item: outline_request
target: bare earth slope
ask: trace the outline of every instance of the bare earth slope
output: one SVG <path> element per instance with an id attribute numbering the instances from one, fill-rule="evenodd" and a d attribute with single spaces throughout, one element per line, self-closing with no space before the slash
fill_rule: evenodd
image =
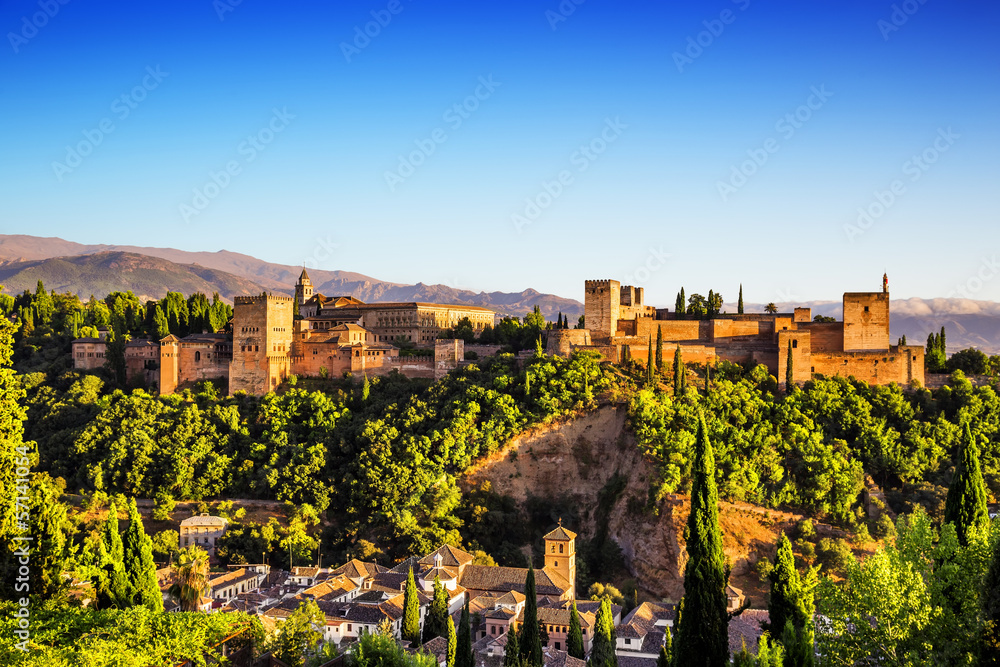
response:
<path id="1" fill-rule="evenodd" d="M 605 406 L 580 417 L 534 429 L 511 441 L 510 447 L 466 474 L 461 483 L 471 487 L 489 479 L 495 491 L 524 501 L 528 495 L 555 498 L 570 494 L 581 506 L 582 525 L 568 527 L 586 537 L 594 536 L 598 493 L 616 473 L 627 476 L 627 485 L 608 516 L 608 536 L 621 547 L 627 566 L 640 587 L 659 598 L 679 599 L 683 592 L 684 544 L 683 533 L 690 507 L 688 496 L 678 495 L 664 500 L 658 516 L 643 511 L 653 468 L 641 455 L 626 425 L 626 409 L 622 406 Z M 777 533 L 790 530 L 803 516 L 744 504 L 721 502 L 720 516 L 725 552 L 734 570 L 730 581 L 754 600 L 754 606 L 759 608 L 766 593 L 751 565 L 763 555 L 773 558 Z M 823 537 L 834 533 L 830 527 L 818 523 L 817 531 Z"/>

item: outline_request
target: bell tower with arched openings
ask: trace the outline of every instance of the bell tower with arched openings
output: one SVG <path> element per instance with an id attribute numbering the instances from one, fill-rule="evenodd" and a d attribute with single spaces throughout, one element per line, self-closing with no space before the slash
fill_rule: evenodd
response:
<path id="1" fill-rule="evenodd" d="M 566 580 L 569 585 L 572 599 L 576 598 L 575 592 L 576 576 L 575 545 L 576 534 L 562 527 L 560 518 L 558 527 L 544 536 L 545 552 L 545 562 L 544 569 L 548 572 L 557 574 Z"/>

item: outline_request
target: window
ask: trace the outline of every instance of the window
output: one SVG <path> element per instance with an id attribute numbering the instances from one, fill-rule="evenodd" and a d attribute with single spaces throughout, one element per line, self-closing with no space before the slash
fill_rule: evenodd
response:
<path id="1" fill-rule="evenodd" d="M 869 312 L 869 306 L 865 306 L 864 308 L 864 312 Z"/>
<path id="2" fill-rule="evenodd" d="M 793 340 L 792 343 L 792 347 L 797 349 L 797 340 Z"/>
<path id="3" fill-rule="evenodd" d="M 561 650 L 561 646 L 559 641 L 555 642 L 555 649 L 557 650 Z"/>
<path id="4" fill-rule="evenodd" d="M 348 624 L 347 629 L 349 632 L 352 631 L 352 624 Z"/>
<path id="5" fill-rule="evenodd" d="M 201 360 L 201 355 L 200 351 L 196 351 L 195 354 L 195 361 L 197 362 Z"/>
<path id="6" fill-rule="evenodd" d="M 558 567 L 558 561 L 554 561 L 554 567 Z"/>
<path id="7" fill-rule="evenodd" d="M 559 546 L 559 553 L 562 554 L 564 549 L 564 547 L 561 543 Z"/>
<path id="8" fill-rule="evenodd" d="M 554 553 L 555 553 L 556 549 L 556 545 L 554 543 L 551 547 L 551 552 Z"/>

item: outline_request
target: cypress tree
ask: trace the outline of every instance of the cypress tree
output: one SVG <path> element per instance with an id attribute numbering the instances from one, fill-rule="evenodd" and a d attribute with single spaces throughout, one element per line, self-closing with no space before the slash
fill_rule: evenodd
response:
<path id="1" fill-rule="evenodd" d="M 420 643 L 420 627 L 419 600 L 413 572 L 411 565 L 408 574 L 404 594 L 404 611 L 402 629 L 402 638 L 411 642 L 414 647 Z"/>
<path id="2" fill-rule="evenodd" d="M 983 667 L 990 666 L 1000 666 L 1000 540 L 996 540 L 993 545 L 991 560 L 981 588 L 980 599 L 982 607 L 983 631 L 980 652 L 980 663 Z"/>
<path id="3" fill-rule="evenodd" d="M 945 328 L 946 327 L 942 326 L 938 340 L 939 346 L 940 351 L 946 356 L 946 335 Z"/>
<path id="4" fill-rule="evenodd" d="M 680 292 L 678 292 L 675 302 L 675 315 L 676 319 L 682 319 L 685 309 L 685 303 L 683 291 L 683 287 Z"/>
<path id="5" fill-rule="evenodd" d="M 785 653 L 785 666 L 790 667 L 812 667 L 814 660 L 814 591 L 817 581 L 817 569 L 810 570 L 804 579 L 800 576 L 796 568 L 790 540 L 783 534 L 779 539 L 775 565 L 769 577 L 770 581 L 769 626 L 775 636 L 780 629 Z"/>
<path id="6" fill-rule="evenodd" d="M 128 606 L 128 585 L 123 564 L 123 544 L 118 528 L 118 518 L 116 505 L 113 500 L 110 504 L 108 517 L 102 528 L 100 550 L 102 554 L 102 571 L 98 578 L 96 587 L 98 591 L 98 600 L 102 607 L 121 606 Z"/>
<path id="7" fill-rule="evenodd" d="M 718 494 L 716 486 L 714 454 L 707 435 L 704 417 L 700 415 L 692 474 L 691 508 L 685 533 L 687 560 L 684 581 L 683 614 L 679 622 L 676 651 L 678 665 L 703 665 L 707 667 L 723 667 L 729 663 L 728 620 L 725 590 L 727 578 L 718 518 Z"/>
<path id="8" fill-rule="evenodd" d="M 786 376 L 785 378 L 786 392 L 790 392 L 794 390 L 795 387 L 793 369 L 792 343 L 789 339 L 788 344 L 786 366 Z"/>
<path id="9" fill-rule="evenodd" d="M 23 405 L 25 393 L 17 374 L 10 366 L 13 352 L 14 335 L 17 327 L 5 317 L 0 317 L 0 541 L 0 553 L 3 557 L 3 565 L 12 566 L 10 552 L 13 542 L 10 538 L 20 531 L 16 519 L 16 469 L 15 460 L 21 457 L 25 451 L 23 432 L 26 409 Z"/>
<path id="10" fill-rule="evenodd" d="M 507 633 L 507 641 L 504 648 L 503 667 L 520 667 L 521 664 L 520 651 L 518 639 L 518 634 L 515 628 L 511 625 Z"/>
<path id="11" fill-rule="evenodd" d="M 474 667 L 474 660 L 472 652 L 471 625 L 471 619 L 469 609 L 469 602 L 467 599 L 461 615 L 458 632 L 455 661 L 455 667 Z"/>
<path id="12" fill-rule="evenodd" d="M 452 617 L 448 614 L 447 623 L 447 644 L 446 667 L 455 667 L 457 644 L 456 630 Z"/>
<path id="13" fill-rule="evenodd" d="M 370 395 L 370 382 L 368 378 L 366 372 L 364 376 L 361 395 L 362 402 L 367 402 Z"/>
<path id="14" fill-rule="evenodd" d="M 583 659 L 585 654 L 580 621 L 576 603 L 574 599 L 571 609 L 570 620 L 567 642 L 567 653 L 572 657 Z"/>
<path id="15" fill-rule="evenodd" d="M 156 329 L 155 333 L 158 340 L 161 340 L 170 334 L 170 329 L 167 318 L 159 304 L 157 304 L 155 309 L 154 320 L 154 325 Z"/>
<path id="16" fill-rule="evenodd" d="M 674 361 L 674 392 L 675 396 L 682 395 L 684 391 L 685 375 L 685 368 L 679 345 L 675 348 Z"/>
<path id="17" fill-rule="evenodd" d="M 657 333 L 655 359 L 655 366 L 657 373 L 662 372 L 663 366 L 663 344 L 662 327 L 658 325 Z"/>
<path id="18" fill-rule="evenodd" d="M 537 613 L 537 600 L 534 569 L 529 565 L 525 586 L 525 603 L 519 649 L 523 662 L 530 665 L 542 665 L 542 650 Z"/>
<path id="19" fill-rule="evenodd" d="M 126 577 L 127 595 L 132 605 L 146 607 L 154 612 L 163 611 L 162 597 L 156 577 L 156 568 L 152 554 L 152 541 L 145 531 L 134 500 L 128 506 L 129 522 L 122 543 L 124 568 Z"/>
<path id="20" fill-rule="evenodd" d="M 742 284 L 740 284 L 739 292 L 738 305 L 738 314 L 744 314 L 744 306 L 743 295 Z"/>
<path id="21" fill-rule="evenodd" d="M 710 389 L 710 381 L 711 367 L 706 360 L 705 371 L 705 388 L 704 386 L 706 397 L 709 393 Z"/>
<path id="22" fill-rule="evenodd" d="M 616 653 L 616 638 L 610 601 L 606 596 L 602 600 L 600 609 L 596 617 L 592 649 L 589 663 L 589 667 L 617 667 L 618 663 Z"/>
<path id="23" fill-rule="evenodd" d="M 672 642 L 672 632 L 669 626 L 665 628 L 664 644 L 661 648 L 661 655 L 665 660 L 665 667 L 671 667 L 674 663 L 674 656 Z"/>
<path id="24" fill-rule="evenodd" d="M 423 633 L 423 644 L 436 637 L 445 636 L 447 632 L 448 607 L 448 595 L 445 588 L 441 583 L 439 577 L 435 574 L 433 594 L 433 598 L 425 618 Z"/>
<path id="25" fill-rule="evenodd" d="M 948 491 L 944 511 L 944 523 L 954 523 L 962 545 L 967 545 L 969 532 L 983 530 L 989 523 L 986 491 L 978 457 L 978 448 L 972 436 L 969 423 L 965 422 L 963 438 L 956 455 L 954 476 Z"/>
<path id="26" fill-rule="evenodd" d="M 646 382 L 647 386 L 652 386 L 653 382 L 654 373 L 653 369 L 654 357 L 652 338 L 650 335 L 648 342 L 648 350 L 646 370 Z"/>

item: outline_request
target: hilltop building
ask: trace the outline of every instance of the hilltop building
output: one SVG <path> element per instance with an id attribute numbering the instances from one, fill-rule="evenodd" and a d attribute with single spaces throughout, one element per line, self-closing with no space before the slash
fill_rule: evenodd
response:
<path id="1" fill-rule="evenodd" d="M 650 341 L 656 341 L 658 331 L 662 333 L 665 357 L 679 345 L 684 361 L 712 365 L 720 360 L 738 363 L 762 363 L 783 385 L 790 348 L 794 382 L 803 383 L 816 374 L 854 377 L 872 384 L 896 383 L 905 386 L 915 381 L 924 384 L 924 347 L 917 345 L 890 345 L 890 314 L 888 284 L 884 277 L 882 292 L 848 292 L 843 295 L 842 322 L 814 322 L 810 308 L 795 308 L 792 313 L 758 314 L 717 314 L 708 319 L 687 319 L 682 315 L 644 305 L 642 288 L 623 286 L 617 280 L 589 280 L 585 282 L 585 329 L 551 331 L 547 348 L 550 353 L 567 355 L 575 349 L 592 349 L 612 360 L 621 360 L 623 350 L 628 349 L 633 360 L 646 363 Z"/>
<path id="2" fill-rule="evenodd" d="M 495 313 L 487 308 L 420 303 L 390 303 L 366 304 L 352 297 L 328 297 L 315 293 L 307 271 L 303 270 L 295 287 L 295 297 L 268 294 L 235 297 L 231 335 L 220 333 L 194 333 L 181 339 L 173 334 L 158 341 L 142 339 L 128 342 L 125 352 L 128 380 L 158 385 L 161 396 L 175 392 L 180 387 L 204 380 L 228 381 L 230 394 L 241 390 L 258 396 L 273 390 L 291 375 L 309 377 L 353 375 L 384 375 L 395 369 L 412 377 L 438 377 L 464 362 L 461 341 L 438 342 L 438 335 L 468 316 L 477 332 L 494 323 Z M 105 336 L 73 340 L 72 355 L 76 369 L 92 370 L 105 365 L 107 348 Z M 434 354 L 418 359 L 400 360 L 400 346 L 434 350 Z"/>

